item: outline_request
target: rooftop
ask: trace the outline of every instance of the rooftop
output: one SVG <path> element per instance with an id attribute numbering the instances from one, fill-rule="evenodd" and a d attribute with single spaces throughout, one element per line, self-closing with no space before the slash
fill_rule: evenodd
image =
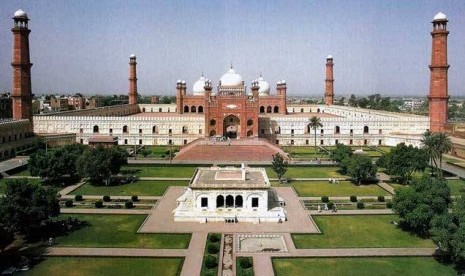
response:
<path id="1" fill-rule="evenodd" d="M 195 173 L 193 178 L 189 186 L 192 188 L 209 189 L 229 189 L 233 188 L 246 189 L 261 189 L 270 187 L 270 183 L 264 168 L 255 168 L 245 167 L 245 180 L 242 176 L 242 169 L 235 167 L 213 167 L 209 168 L 198 168 Z"/>

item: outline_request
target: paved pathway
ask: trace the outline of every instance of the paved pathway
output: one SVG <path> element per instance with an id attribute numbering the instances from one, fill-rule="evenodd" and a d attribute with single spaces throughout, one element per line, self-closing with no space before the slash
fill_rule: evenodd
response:
<path id="1" fill-rule="evenodd" d="M 62 247 L 49 247 L 44 255 L 53 256 L 101 256 L 124 257 L 183 257 L 187 255 L 187 249 L 152 249 L 130 248 L 102 248 Z"/>
<path id="2" fill-rule="evenodd" d="M 259 276 L 270 276 L 274 275 L 274 272 L 272 262 L 270 256 L 262 254 L 256 254 L 254 255 L 253 256 L 253 265 L 254 275 Z"/>
<path id="3" fill-rule="evenodd" d="M 181 273 L 181 276 L 191 276 L 189 275 L 195 276 L 200 275 L 202 264 L 205 246 L 207 238 L 207 232 L 194 232 L 192 235 L 188 250 L 188 253 L 184 261 L 183 266 Z"/>
<path id="4" fill-rule="evenodd" d="M 18 157 L 13 158 L 6 160 L 0 162 L 0 172 L 2 173 L 6 171 L 10 170 L 23 166 L 27 165 L 29 158 L 29 157 L 18 156 Z"/>
<path id="5" fill-rule="evenodd" d="M 59 193 L 62 197 L 68 194 L 77 189 L 81 186 L 85 184 L 85 183 L 86 182 L 82 181 L 78 183 L 77 184 L 68 186 L 61 190 Z M 71 197 L 74 198 L 74 197 L 75 196 Z"/>
<path id="6" fill-rule="evenodd" d="M 394 190 L 395 190 L 392 186 L 386 183 L 381 181 L 382 182 L 378 182 L 377 185 L 391 194 L 394 194 Z"/>
<path id="7" fill-rule="evenodd" d="M 61 208 L 59 213 L 66 214 L 149 214 L 152 212 L 151 209 L 143 209 L 145 210 L 138 209 L 100 209 L 74 208 Z"/>

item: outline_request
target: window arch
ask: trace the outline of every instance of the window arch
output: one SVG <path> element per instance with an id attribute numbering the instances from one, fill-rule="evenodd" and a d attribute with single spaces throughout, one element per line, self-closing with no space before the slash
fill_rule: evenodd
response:
<path id="1" fill-rule="evenodd" d="M 159 108 L 159 112 L 162 112 L 162 108 Z"/>
<path id="2" fill-rule="evenodd" d="M 215 136 L 216 135 L 216 131 L 215 130 L 211 130 L 210 132 L 210 136 Z"/>
<path id="3" fill-rule="evenodd" d="M 317 113 L 320 113 L 320 108 L 318 108 L 317 111 Z"/>
<path id="4" fill-rule="evenodd" d="M 274 113 L 279 113 L 279 108 L 280 107 L 276 106 L 274 108 Z"/>
<path id="5" fill-rule="evenodd" d="M 273 107 L 269 106 L 267 108 L 267 113 L 271 113 L 272 112 L 272 108 Z"/>
<path id="6" fill-rule="evenodd" d="M 182 132 L 183 134 L 187 134 L 188 132 L 188 127 L 187 126 L 183 126 L 182 128 Z"/>
<path id="7" fill-rule="evenodd" d="M 123 133 L 128 133 L 128 126 L 126 125 L 124 126 L 123 127 Z"/>
<path id="8" fill-rule="evenodd" d="M 235 207 L 238 208 L 242 208 L 243 206 L 243 197 L 241 195 L 237 195 L 235 199 Z"/>
<path id="9" fill-rule="evenodd" d="M 253 124 L 253 120 L 252 119 L 248 119 L 247 121 L 247 125 L 250 126 L 254 125 Z"/>
<path id="10" fill-rule="evenodd" d="M 264 106 L 260 106 L 260 113 L 265 113 L 265 107 Z"/>
<path id="11" fill-rule="evenodd" d="M 184 113 L 188 113 L 189 111 L 189 107 L 188 106 L 184 106 Z"/>
<path id="12" fill-rule="evenodd" d="M 152 128 L 152 132 L 153 134 L 157 134 L 158 132 L 158 127 L 157 126 L 153 126 Z"/>
<path id="13" fill-rule="evenodd" d="M 143 107 L 142 112 L 146 112 L 146 109 L 144 108 Z"/>
<path id="14" fill-rule="evenodd" d="M 191 106 L 191 113 L 196 113 L 196 106 Z"/>
<path id="15" fill-rule="evenodd" d="M 248 130 L 247 133 L 247 137 L 249 137 L 253 136 L 253 131 L 252 130 Z"/>
<path id="16" fill-rule="evenodd" d="M 198 113 L 203 113 L 204 111 L 203 110 L 203 106 L 199 106 L 198 109 Z"/>
<path id="17" fill-rule="evenodd" d="M 216 204 L 216 208 L 224 207 L 224 196 L 220 195 L 218 197 L 217 195 Z"/>
<path id="18" fill-rule="evenodd" d="M 210 121 L 210 125 L 213 126 L 217 125 L 216 124 L 216 120 L 212 119 Z"/>
<path id="19" fill-rule="evenodd" d="M 340 134 L 340 127 L 339 126 L 335 126 L 335 134 Z"/>
<path id="20" fill-rule="evenodd" d="M 369 132 L 369 127 L 368 126 L 364 126 L 363 132 L 364 134 L 368 134 Z"/>
<path id="21" fill-rule="evenodd" d="M 93 128 L 93 133 L 99 133 L 99 128 L 96 124 Z"/>
<path id="22" fill-rule="evenodd" d="M 231 195 L 227 195 L 229 196 L 226 196 L 225 202 L 226 208 L 230 207 L 234 207 L 234 197 Z"/>

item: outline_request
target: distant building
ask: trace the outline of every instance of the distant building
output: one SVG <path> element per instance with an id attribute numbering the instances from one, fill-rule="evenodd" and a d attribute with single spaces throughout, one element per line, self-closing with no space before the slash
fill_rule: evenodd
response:
<path id="1" fill-rule="evenodd" d="M 409 99 L 404 99 L 404 102 L 402 108 L 405 110 L 413 111 L 417 110 L 424 104 L 425 100 L 421 99 L 415 99 L 411 98 Z"/>
<path id="2" fill-rule="evenodd" d="M 52 96 L 50 102 L 51 110 L 55 112 L 60 111 L 66 111 L 70 109 L 69 102 L 67 97 L 56 97 Z"/>

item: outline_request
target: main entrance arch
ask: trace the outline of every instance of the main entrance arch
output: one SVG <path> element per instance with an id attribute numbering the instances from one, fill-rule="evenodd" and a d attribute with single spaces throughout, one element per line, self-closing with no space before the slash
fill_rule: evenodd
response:
<path id="1" fill-rule="evenodd" d="M 223 123 L 223 135 L 230 138 L 236 138 L 240 136 L 240 119 L 236 116 L 232 115 L 228 115 L 230 116 L 225 117 Z"/>

